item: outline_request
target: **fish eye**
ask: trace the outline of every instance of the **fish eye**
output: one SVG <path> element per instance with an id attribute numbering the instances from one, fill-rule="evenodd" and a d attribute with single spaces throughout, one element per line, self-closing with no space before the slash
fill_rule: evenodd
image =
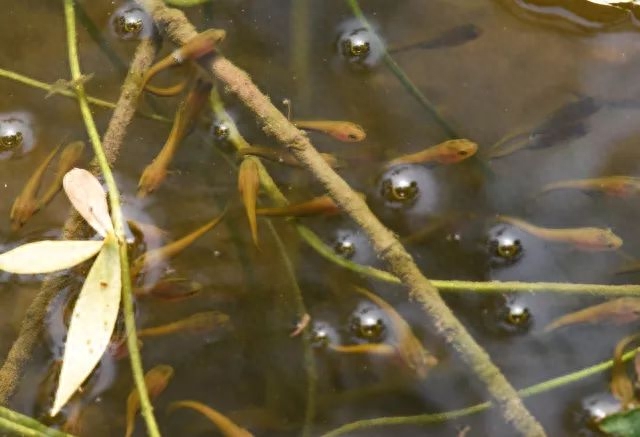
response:
<path id="1" fill-rule="evenodd" d="M 348 134 L 348 138 L 351 139 L 355 140 L 358 139 L 358 136 L 352 133 L 350 134 Z"/>
<path id="2" fill-rule="evenodd" d="M 459 156 L 464 156 L 468 155 L 468 152 L 465 150 L 459 150 L 458 153 Z"/>

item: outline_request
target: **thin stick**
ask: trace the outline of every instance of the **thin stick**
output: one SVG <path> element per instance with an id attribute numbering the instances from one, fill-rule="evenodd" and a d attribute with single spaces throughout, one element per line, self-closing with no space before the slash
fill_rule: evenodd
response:
<path id="1" fill-rule="evenodd" d="M 301 436 L 305 437 L 309 437 L 315 414 L 316 408 L 317 374 L 314 356 L 309 337 L 305 332 L 302 336 L 304 355 L 304 362 L 307 375 L 307 396 L 305 414 Z M 307 312 L 295 274 L 294 268 L 288 256 L 283 242 L 271 221 L 267 219 L 267 225 L 282 257 L 285 268 L 293 289 L 293 295 L 297 311 L 298 320 L 300 320 Z"/>
<path id="2" fill-rule="evenodd" d="M 15 81 L 31 87 L 43 90 L 67 97 L 75 98 L 76 94 L 72 90 L 58 87 L 56 84 L 51 84 L 40 81 L 13 71 L 0 68 L 0 77 L 1 77 Z M 87 96 L 87 101 L 94 106 L 110 109 L 115 109 L 117 105 L 112 102 L 104 100 L 91 96 Z M 171 120 L 162 116 L 141 111 L 137 111 L 138 114 L 146 118 L 167 123 L 173 122 Z"/>
<path id="3" fill-rule="evenodd" d="M 487 354 L 473 339 L 444 302 L 435 288 L 422 274 L 404 248 L 392 232 L 382 225 L 369 209 L 365 202 L 334 172 L 313 147 L 305 134 L 294 127 L 255 85 L 246 73 L 221 56 L 217 56 L 211 61 L 209 68 L 214 77 L 225 85 L 226 89 L 233 94 L 256 115 L 266 133 L 272 135 L 290 150 L 324 187 L 336 202 L 368 235 L 378 256 L 386 262 L 391 272 L 400 278 L 412 297 L 418 301 L 441 335 L 457 352 L 483 382 L 494 400 L 499 406 L 505 421 L 513 426 L 520 434 L 530 436 L 545 436 L 543 428 L 524 406 L 514 389 Z M 197 32 L 181 11 L 167 8 L 160 0 L 137 0 L 157 21 L 165 24 L 168 35 L 177 43 L 181 45 L 196 36 Z"/>
<path id="4" fill-rule="evenodd" d="M 130 275 L 124 224 L 120 201 L 120 195 L 106 155 L 101 143 L 99 135 L 89 107 L 82 83 L 78 82 L 75 88 L 82 116 L 98 163 L 108 189 L 111 209 L 111 214 L 119 247 L 119 251 L 122 273 L 122 292 L 123 308 L 127 333 L 127 344 L 133 376 L 139 396 L 141 412 L 145 420 L 150 437 L 159 437 L 160 433 L 154 416 L 152 407 L 144 380 L 144 374 L 137 342 Z M 76 29 L 74 7 L 74 0 L 63 0 L 67 32 L 67 41 L 71 76 L 74 81 L 81 76 L 77 47 Z"/>
<path id="5" fill-rule="evenodd" d="M 322 435 L 322 437 L 335 437 L 348 433 L 376 427 L 406 425 L 424 425 L 444 422 L 485 411 L 494 405 L 490 402 L 484 402 L 466 408 L 439 413 L 405 416 L 381 417 L 351 422 Z M 575 371 L 517 391 L 524 398 L 549 391 L 586 378 L 605 371 L 613 367 L 613 360 L 607 360 L 577 371 Z M 624 354 L 622 358 L 623 363 L 633 359 L 640 349 L 640 347 Z"/>

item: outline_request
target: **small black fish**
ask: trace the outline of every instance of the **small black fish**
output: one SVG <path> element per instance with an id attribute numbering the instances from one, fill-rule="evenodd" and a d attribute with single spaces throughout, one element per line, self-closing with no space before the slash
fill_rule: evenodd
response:
<path id="1" fill-rule="evenodd" d="M 562 142 L 585 135 L 587 132 L 586 119 L 597 112 L 603 107 L 603 103 L 597 101 L 591 97 L 584 97 L 560 108 L 551 114 L 537 127 L 531 132 L 528 147 L 533 148 L 540 148 L 547 147 L 555 143 Z"/>
<path id="2" fill-rule="evenodd" d="M 454 47 L 464 44 L 477 38 L 482 34 L 482 30 L 474 24 L 469 23 L 463 25 L 457 26 L 447 30 L 435 37 L 426 41 L 417 42 L 388 48 L 387 51 L 390 53 L 398 53 L 413 49 L 426 49 L 424 50 L 448 47 Z"/>
<path id="3" fill-rule="evenodd" d="M 597 100 L 591 97 L 583 97 L 567 104 L 553 112 L 548 116 L 536 127 L 529 132 L 521 132 L 503 139 L 490 148 L 486 156 L 490 159 L 500 158 L 526 148 L 535 149 L 550 147 L 586 135 L 588 131 L 587 119 L 605 106 L 605 102 Z"/>

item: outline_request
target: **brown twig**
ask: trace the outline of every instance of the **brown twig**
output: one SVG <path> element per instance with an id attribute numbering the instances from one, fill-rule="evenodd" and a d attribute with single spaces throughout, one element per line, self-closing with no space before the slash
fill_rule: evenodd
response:
<path id="1" fill-rule="evenodd" d="M 515 390 L 492 362 L 487 353 L 477 344 L 443 301 L 438 292 L 422 274 L 395 235 L 376 218 L 362 199 L 350 188 L 348 184 L 329 167 L 312 145 L 305 134 L 294 127 L 287 119 L 255 85 L 248 74 L 223 57 L 217 55 L 208 66 L 214 78 L 225 84 L 226 90 L 233 94 L 254 113 L 262 124 L 266 134 L 274 136 L 279 142 L 288 147 L 323 186 L 336 202 L 368 235 L 378 256 L 385 260 L 391 272 L 396 275 L 409 290 L 411 296 L 419 302 L 445 340 L 451 345 L 484 383 L 496 404 L 501 408 L 503 416 L 507 423 L 513 425 L 520 434 L 530 436 L 545 436 L 543 428 L 524 406 Z M 175 43 L 182 45 L 198 33 L 181 11 L 167 8 L 161 0 L 137 0 L 157 21 L 164 25 L 169 36 Z"/>
<path id="2" fill-rule="evenodd" d="M 39 340 L 48 306 L 51 300 L 65 285 L 67 277 L 56 275 L 47 277 L 44 281 L 40 290 L 25 313 L 18 337 L 12 346 L 0 370 L 0 405 L 6 405 L 9 399 L 16 389 L 25 365 L 30 358 L 33 350 Z M 130 122 L 136 110 L 136 105 L 140 92 L 139 85 L 142 76 L 152 63 L 155 53 L 155 49 L 152 41 L 142 41 L 137 48 L 115 109 L 104 137 L 104 147 L 110 166 L 114 163 L 117 158 L 127 126 Z M 90 232 L 86 224 L 73 209 L 63 226 L 63 239 L 76 239 L 85 237 Z M 91 166 L 93 173 L 100 174 L 97 165 L 94 161 Z"/>

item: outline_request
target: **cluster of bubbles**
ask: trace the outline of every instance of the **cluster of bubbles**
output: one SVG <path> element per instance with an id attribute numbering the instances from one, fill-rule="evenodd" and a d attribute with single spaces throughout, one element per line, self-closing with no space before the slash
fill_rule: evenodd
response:
<path id="1" fill-rule="evenodd" d="M 441 192 L 434 177 L 428 169 L 419 165 L 402 165 L 386 169 L 378 178 L 374 193 L 374 200 L 382 203 L 382 213 L 386 210 L 403 210 L 411 213 L 412 218 L 436 213 L 440 202 L 438 196 Z M 336 43 L 336 50 L 343 62 L 350 66 L 371 69 L 378 65 L 384 53 L 383 42 L 357 19 L 348 19 L 338 27 L 338 35 Z M 488 231 L 487 247 L 490 266 L 496 268 L 511 266 L 519 261 L 525 253 L 520 239 L 513 235 L 513 226 L 502 224 Z M 334 246 L 335 252 L 347 258 L 352 257 L 356 249 L 349 240 L 342 241 L 338 240 Z"/>
<path id="2" fill-rule="evenodd" d="M 386 318 L 381 309 L 373 306 L 369 302 L 358 305 L 348 318 L 347 329 L 352 341 L 357 342 L 378 343 L 384 341 L 386 335 L 388 331 Z M 315 319 L 311 327 L 311 335 L 312 343 L 315 347 L 324 348 L 331 344 L 339 344 L 341 340 L 340 329 L 336 327 L 331 323 L 325 320 L 319 319 Z"/>
<path id="3" fill-rule="evenodd" d="M 35 144 L 35 135 L 31 115 L 25 112 L 8 112 L 6 113 L 0 113 L 0 159 L 20 156 L 32 150 Z"/>
<path id="4" fill-rule="evenodd" d="M 110 22 L 110 27 L 114 35 L 123 40 L 139 40 L 153 37 L 157 31 L 152 18 L 139 6 L 134 2 L 126 2 L 115 11 L 112 16 Z"/>

